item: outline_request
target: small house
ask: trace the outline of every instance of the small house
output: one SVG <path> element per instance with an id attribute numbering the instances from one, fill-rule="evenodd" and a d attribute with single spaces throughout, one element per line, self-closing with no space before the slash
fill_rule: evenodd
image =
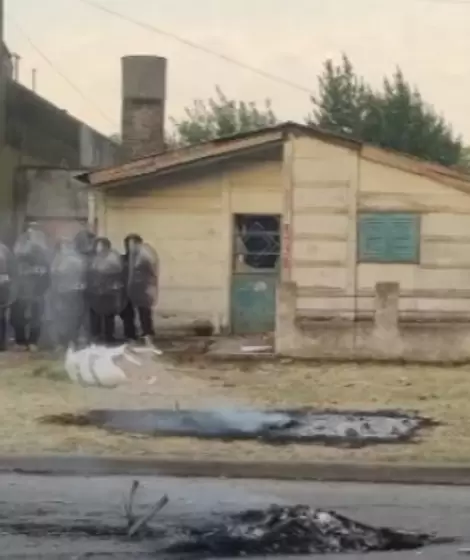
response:
<path id="1" fill-rule="evenodd" d="M 284 332 L 280 345 L 306 348 L 303 333 L 301 345 L 292 332 L 313 327 L 335 335 L 330 341 L 331 349 L 358 347 L 355 324 L 373 322 L 377 314 L 377 302 L 396 308 L 394 322 L 415 325 L 470 324 L 470 177 L 454 170 L 294 123 L 286 123 L 279 126 L 151 155 L 118 166 L 90 173 L 85 177 L 94 195 L 98 230 L 120 248 L 125 234 L 135 230 L 157 249 L 161 262 L 161 290 L 157 314 L 188 320 L 210 320 L 217 331 L 243 334 L 273 331 Z M 321 342 L 313 356 L 329 345 Z M 281 327 L 282 316 L 291 318 Z M 385 304 L 383 294 L 389 289 Z"/>

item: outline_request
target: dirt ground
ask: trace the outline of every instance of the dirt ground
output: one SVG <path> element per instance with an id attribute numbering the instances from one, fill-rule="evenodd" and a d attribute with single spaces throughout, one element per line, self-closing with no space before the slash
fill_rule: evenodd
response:
<path id="1" fill-rule="evenodd" d="M 363 461 L 470 462 L 470 367 L 443 368 L 424 366 L 402 366 L 339 364 L 317 365 L 284 361 L 273 363 L 246 362 L 229 364 L 209 362 L 202 357 L 192 360 L 160 360 L 147 363 L 145 367 L 129 371 L 130 383 L 117 389 L 82 388 L 69 382 L 60 361 L 44 356 L 8 353 L 0 356 L 0 453 L 75 453 L 105 455 L 161 456 L 177 458 L 300 461 L 336 460 Z M 180 407 L 238 406 L 277 407 L 308 406 L 363 409 L 394 408 L 417 411 L 444 424 L 425 433 L 418 444 L 384 445 L 355 450 L 337 449 L 313 445 L 290 445 L 277 447 L 251 442 L 229 443 L 182 438 L 154 438 L 116 434 L 88 427 L 52 426 L 38 422 L 38 418 L 46 415 L 80 411 L 92 407 L 127 408 L 174 407 L 177 402 Z"/>

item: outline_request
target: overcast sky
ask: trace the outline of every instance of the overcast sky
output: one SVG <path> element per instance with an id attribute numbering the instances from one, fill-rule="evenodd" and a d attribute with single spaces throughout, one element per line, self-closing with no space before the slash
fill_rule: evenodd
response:
<path id="1" fill-rule="evenodd" d="M 325 59 L 347 53 L 360 73 L 377 85 L 384 73 L 390 74 L 397 65 L 401 66 L 407 77 L 419 87 L 424 97 L 449 119 L 470 142 L 470 0 L 306 0 L 95 0 L 104 6 L 252 65 L 314 90 L 317 76 Z M 250 100 L 271 98 L 277 114 L 282 119 L 302 120 L 310 108 L 308 93 L 275 82 L 191 48 L 172 39 L 101 12 L 76 0 L 4 0 L 6 5 L 6 35 L 9 48 L 21 55 L 20 80 L 30 86 L 32 68 L 38 68 L 37 92 L 106 134 L 118 131 L 120 99 L 120 56 L 127 54 L 156 54 L 169 58 L 167 115 L 179 116 L 192 99 L 209 97 L 218 83 L 228 96 Z M 24 33 L 89 100 L 85 101 L 56 71 L 49 66 L 27 40 Z"/>

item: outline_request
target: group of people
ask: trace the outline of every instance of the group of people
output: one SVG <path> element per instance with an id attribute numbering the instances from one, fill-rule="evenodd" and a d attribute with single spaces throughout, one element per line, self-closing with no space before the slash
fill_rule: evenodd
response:
<path id="1" fill-rule="evenodd" d="M 91 342 L 112 345 L 116 340 L 116 318 L 121 317 L 124 338 L 129 341 L 138 341 L 140 335 L 149 341 L 154 335 L 152 309 L 156 302 L 158 290 L 158 260 L 156 252 L 137 234 L 130 234 L 124 240 L 124 253 L 120 254 L 106 237 L 97 237 L 89 231 L 81 231 L 72 239 L 64 239 L 51 248 L 46 237 L 36 224 L 29 224 L 17 240 L 12 250 L 0 244 L 0 351 L 6 349 L 10 325 L 17 346 L 32 349 L 40 344 L 50 347 L 66 347 Z M 140 334 L 135 322 L 138 316 L 140 325 Z"/>

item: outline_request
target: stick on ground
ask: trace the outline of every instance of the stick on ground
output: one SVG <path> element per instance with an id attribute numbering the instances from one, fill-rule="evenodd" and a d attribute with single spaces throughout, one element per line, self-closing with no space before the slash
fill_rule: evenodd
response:
<path id="1" fill-rule="evenodd" d="M 169 501 L 168 495 L 164 495 L 154 506 L 147 514 L 145 514 L 136 520 L 134 524 L 129 528 L 128 535 L 130 537 L 132 537 L 153 518 Z"/>
<path id="2" fill-rule="evenodd" d="M 162 509 L 166 506 L 169 501 L 168 497 L 166 494 L 152 507 L 150 511 L 140 516 L 136 516 L 133 511 L 134 507 L 135 496 L 140 484 L 139 480 L 134 480 L 131 487 L 128 500 L 124 504 L 124 510 L 128 525 L 128 536 L 132 537 L 143 527 Z"/>

